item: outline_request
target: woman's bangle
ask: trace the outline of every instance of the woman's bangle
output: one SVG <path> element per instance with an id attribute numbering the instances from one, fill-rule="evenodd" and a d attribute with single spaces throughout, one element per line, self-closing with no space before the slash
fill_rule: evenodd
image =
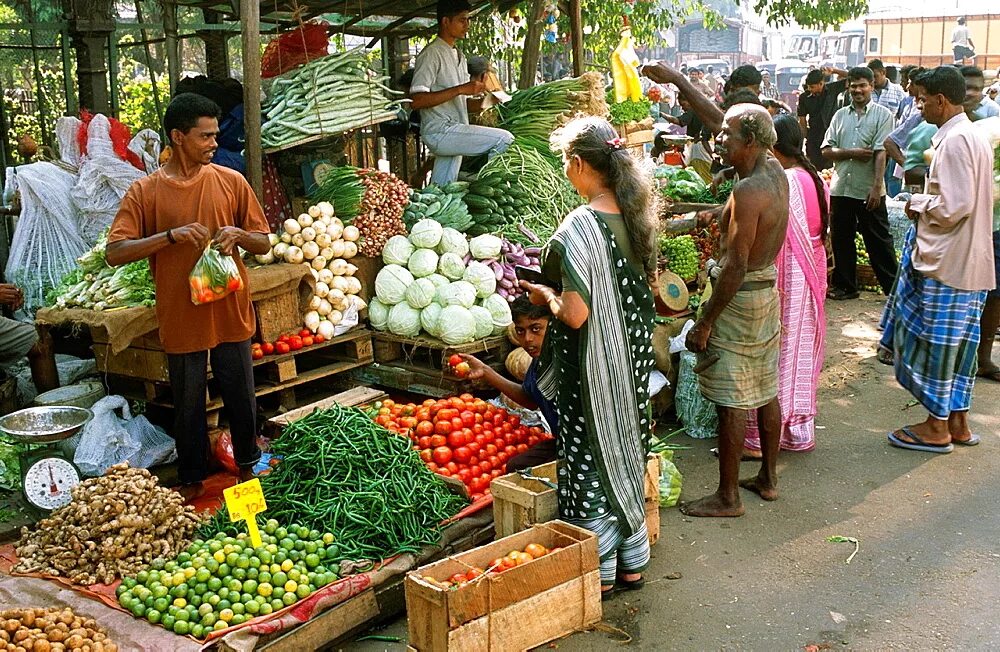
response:
<path id="1" fill-rule="evenodd" d="M 176 244 L 176 241 L 172 234 L 172 229 L 167 229 L 166 234 L 167 238 L 170 244 Z"/>

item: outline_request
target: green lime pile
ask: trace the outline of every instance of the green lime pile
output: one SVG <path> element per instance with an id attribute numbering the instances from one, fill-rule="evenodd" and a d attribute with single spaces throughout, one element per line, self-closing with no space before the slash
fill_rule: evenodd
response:
<path id="1" fill-rule="evenodd" d="M 669 269 L 685 281 L 691 281 L 696 277 L 699 270 L 700 258 L 696 244 L 691 235 L 683 235 L 675 237 L 661 237 L 659 242 L 661 254 L 667 258 L 667 264 Z"/>
<path id="2" fill-rule="evenodd" d="M 125 578 L 116 592 L 120 604 L 135 615 L 179 634 L 203 638 L 213 631 L 241 624 L 257 616 L 270 614 L 305 598 L 320 588 L 339 579 L 326 564 L 333 564 L 342 558 L 333 535 L 297 526 L 282 527 L 273 518 L 265 524 L 261 531 L 262 546 L 253 548 L 246 533 L 233 537 L 221 532 L 208 540 L 197 539 L 172 561 L 158 559 L 133 578 Z"/>

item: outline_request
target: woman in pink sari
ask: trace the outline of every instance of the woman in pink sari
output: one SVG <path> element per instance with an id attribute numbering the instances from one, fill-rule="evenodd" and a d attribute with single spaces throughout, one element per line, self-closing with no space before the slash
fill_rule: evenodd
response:
<path id="1" fill-rule="evenodd" d="M 782 450 L 807 451 L 815 447 L 815 423 L 817 386 L 824 359 L 825 329 L 824 301 L 827 287 L 827 258 L 825 242 L 829 221 L 828 189 L 803 151 L 803 136 L 797 120 L 789 115 L 781 115 L 773 119 L 778 138 L 772 151 L 785 170 L 789 184 L 789 217 L 785 242 L 777 258 L 778 276 L 777 280 L 782 312 L 782 333 L 779 362 L 779 395 L 783 424 L 780 446 Z M 760 458 L 760 443 L 755 414 L 751 410 L 746 432 L 745 457 Z"/>

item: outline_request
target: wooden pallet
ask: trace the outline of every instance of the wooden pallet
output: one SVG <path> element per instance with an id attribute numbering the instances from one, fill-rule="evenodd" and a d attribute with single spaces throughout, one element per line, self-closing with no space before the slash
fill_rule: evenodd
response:
<path id="1" fill-rule="evenodd" d="M 338 405 L 346 407 L 355 407 L 365 405 L 388 398 L 387 394 L 380 390 L 365 386 L 359 386 L 351 389 L 275 416 L 268 420 L 267 431 L 276 435 L 286 426 L 292 422 L 308 415 L 317 410 L 328 408 L 334 405 Z"/>
<path id="2" fill-rule="evenodd" d="M 255 386 L 255 394 L 258 398 L 278 393 L 281 406 L 287 410 L 296 407 L 295 388 L 307 383 L 331 378 L 373 363 L 371 333 L 364 329 L 358 329 L 320 344 L 282 355 L 272 355 L 253 362 Z M 158 407 L 173 409 L 168 378 L 165 382 L 120 374 L 109 377 L 109 384 L 113 390 L 126 397 L 144 401 Z M 209 420 L 217 422 L 217 413 L 223 406 L 217 391 L 210 390 L 206 410 L 216 418 Z M 209 379 L 214 378 L 209 367 Z"/>
<path id="3" fill-rule="evenodd" d="M 372 333 L 373 341 L 373 350 L 375 361 L 379 363 L 394 363 L 398 362 L 438 370 L 445 368 L 449 357 L 457 353 L 475 355 L 485 362 L 496 361 L 504 363 L 513 346 L 505 335 L 499 335 L 460 345 L 449 345 L 440 340 L 425 336 L 414 338 L 401 337 L 390 333 L 376 331 Z"/>

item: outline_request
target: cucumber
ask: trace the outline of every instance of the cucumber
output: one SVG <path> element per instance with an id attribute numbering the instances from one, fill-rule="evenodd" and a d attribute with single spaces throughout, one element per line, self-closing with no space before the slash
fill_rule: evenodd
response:
<path id="1" fill-rule="evenodd" d="M 445 185 L 442 189 L 444 193 L 453 194 L 467 191 L 470 186 L 470 182 L 455 181 Z"/>
<path id="2" fill-rule="evenodd" d="M 424 212 L 424 217 L 429 217 L 435 215 L 441 208 L 441 202 L 435 202 L 428 205 Z"/>

